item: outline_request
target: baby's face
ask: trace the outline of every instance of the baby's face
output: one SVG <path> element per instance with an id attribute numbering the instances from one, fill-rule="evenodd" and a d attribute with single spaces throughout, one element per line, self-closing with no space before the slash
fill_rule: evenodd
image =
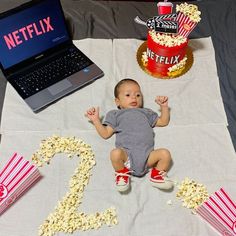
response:
<path id="1" fill-rule="evenodd" d="M 122 84 L 119 89 L 119 93 L 118 98 L 115 99 L 116 105 L 120 107 L 121 109 L 132 108 L 141 108 L 143 105 L 143 97 L 140 88 L 136 83 L 128 82 L 123 84 Z"/>

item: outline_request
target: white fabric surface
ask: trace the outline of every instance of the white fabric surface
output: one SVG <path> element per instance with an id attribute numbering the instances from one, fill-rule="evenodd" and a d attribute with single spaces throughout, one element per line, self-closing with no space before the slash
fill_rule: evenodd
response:
<path id="1" fill-rule="evenodd" d="M 164 94 L 170 97 L 170 104 L 172 111 L 172 118 L 169 126 L 217 123 L 226 124 L 226 118 L 220 94 L 214 56 L 214 50 L 210 38 L 198 40 L 192 40 L 190 45 L 194 48 L 194 63 L 190 71 L 181 77 L 171 80 L 162 80 L 151 77 L 142 71 L 136 61 L 136 52 L 142 41 L 134 39 L 125 39 L 105 40 L 88 39 L 75 42 L 84 52 L 104 70 L 105 76 L 94 83 L 75 93 L 66 97 L 36 115 L 31 111 L 19 97 L 12 86 L 8 84 L 4 103 L 1 129 L 1 133 L 8 131 L 26 130 L 39 131 L 52 131 L 68 129 L 78 129 L 78 122 L 80 122 L 79 129 L 93 129 L 83 116 L 85 111 L 89 106 L 94 105 L 100 106 L 103 115 L 110 109 L 114 108 L 113 88 L 118 81 L 124 78 L 129 77 L 137 80 L 142 87 L 145 98 L 145 106 L 158 110 L 154 100 L 156 95 L 160 95 Z"/>
<path id="2" fill-rule="evenodd" d="M 0 148 L 1 168 L 15 150 L 29 159 L 34 151 L 38 149 L 41 140 L 54 134 L 65 136 L 76 136 L 91 144 L 96 156 L 97 163 L 93 170 L 89 185 L 86 188 L 84 198 L 78 211 L 84 211 L 90 213 L 104 210 L 111 206 L 116 207 L 118 215 L 119 225 L 112 227 L 103 226 L 101 229 L 84 232 L 78 231 L 72 235 L 101 236 L 107 235 L 116 236 L 189 236 L 216 235 L 216 232 L 199 217 L 191 214 L 190 210 L 183 208 L 180 201 L 175 198 L 176 188 L 171 192 L 164 192 L 151 187 L 148 180 L 148 175 L 142 178 L 132 178 L 132 189 L 130 193 L 124 195 L 117 192 L 114 185 L 114 174 L 109 159 L 109 152 L 114 146 L 115 136 L 106 141 L 99 137 L 94 128 L 84 116 L 84 112 L 91 106 L 100 106 L 102 116 L 110 109 L 115 109 L 113 94 L 114 85 L 121 79 L 128 77 L 135 79 L 140 83 L 145 97 L 145 106 L 158 111 L 158 107 L 154 101 L 156 95 L 168 95 L 171 109 L 171 121 L 168 127 L 160 128 L 155 128 L 155 147 L 166 147 L 172 152 L 173 165 L 169 172 L 169 176 L 175 180 L 180 181 L 187 176 L 206 185 L 210 194 L 222 187 L 236 200 L 236 189 L 231 187 L 235 185 L 236 157 L 227 128 L 227 122 L 220 94 L 212 43 L 210 38 L 191 40 L 191 45 L 194 50 L 194 63 L 189 72 L 179 78 L 172 80 L 162 80 L 150 77 L 141 70 L 136 62 L 136 51 L 142 41 L 132 39 L 102 40 L 88 39 L 74 42 L 104 70 L 105 76 L 94 83 L 64 98 L 38 114 L 33 114 L 15 92 L 12 87 L 8 85 L 4 105 L 1 130 L 2 136 Z M 69 160 L 64 158 L 65 155 L 57 155 L 49 166 L 40 168 L 44 178 L 0 217 L 0 235 L 15 236 L 36 236 L 38 227 L 53 209 L 57 202 L 66 193 L 68 181 L 77 163 L 77 159 Z M 171 199 L 174 205 L 169 206 L 165 203 Z"/>

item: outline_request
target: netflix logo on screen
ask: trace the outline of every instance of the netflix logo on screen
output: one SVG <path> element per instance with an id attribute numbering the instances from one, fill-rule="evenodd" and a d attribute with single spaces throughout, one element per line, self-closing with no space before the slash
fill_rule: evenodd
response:
<path id="1" fill-rule="evenodd" d="M 32 23 L 27 25 L 8 34 L 3 36 L 5 42 L 9 50 L 10 50 L 27 41 L 35 37 L 46 34 L 54 30 L 54 28 L 51 22 L 51 19 L 49 15 L 48 17 L 41 19 L 40 20 L 36 22 L 32 22 Z"/>

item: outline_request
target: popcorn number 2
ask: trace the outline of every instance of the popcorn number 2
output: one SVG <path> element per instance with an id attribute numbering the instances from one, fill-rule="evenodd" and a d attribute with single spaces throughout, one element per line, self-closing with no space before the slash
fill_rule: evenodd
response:
<path id="1" fill-rule="evenodd" d="M 38 167 L 42 167 L 45 163 L 50 164 L 51 159 L 58 153 L 67 153 L 69 158 L 76 156 L 80 156 L 80 162 L 69 182 L 69 190 L 63 198 L 58 203 L 54 211 L 47 218 L 39 228 L 38 235 L 43 236 L 51 236 L 58 232 L 71 233 L 77 230 L 86 230 L 97 229 L 105 224 L 109 226 L 117 224 L 117 217 L 115 208 L 109 208 L 102 212 L 97 212 L 93 214 L 86 214 L 83 212 L 78 212 L 78 208 L 82 201 L 84 190 L 89 181 L 91 175 L 90 172 L 96 162 L 95 161 L 94 154 L 90 146 L 83 141 L 74 137 L 62 137 L 54 135 L 42 141 L 40 147 L 32 156 L 32 160 Z"/>

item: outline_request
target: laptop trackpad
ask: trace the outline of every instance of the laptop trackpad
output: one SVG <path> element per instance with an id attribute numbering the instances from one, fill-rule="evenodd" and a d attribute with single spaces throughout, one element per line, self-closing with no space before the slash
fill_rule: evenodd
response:
<path id="1" fill-rule="evenodd" d="M 66 79 L 64 80 L 63 80 L 59 82 L 48 88 L 49 92 L 53 95 L 55 95 L 67 89 L 72 86 L 72 83 Z"/>

